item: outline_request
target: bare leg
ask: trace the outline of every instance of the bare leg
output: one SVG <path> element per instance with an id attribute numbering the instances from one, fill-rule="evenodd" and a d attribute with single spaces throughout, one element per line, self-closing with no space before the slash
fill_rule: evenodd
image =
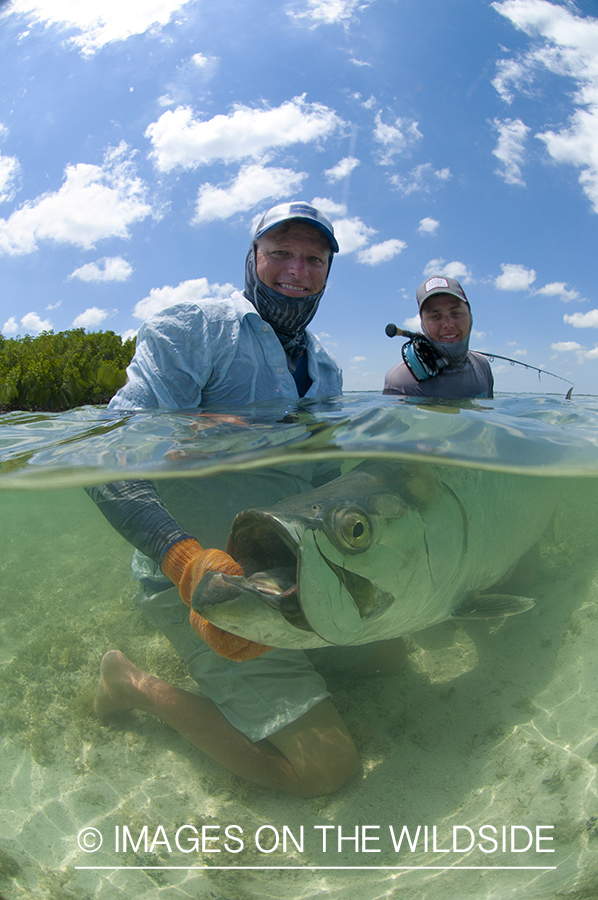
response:
<path id="1" fill-rule="evenodd" d="M 139 669 L 119 651 L 110 651 L 103 657 L 95 706 L 97 714 L 101 717 L 128 710 L 136 709 L 157 716 L 226 768 L 254 783 L 304 797 L 310 797 L 333 792 L 341 787 L 356 773 L 359 763 L 357 751 L 344 723 L 330 700 L 323 700 L 300 718 L 265 740 L 254 743 L 232 726 L 211 700 L 185 691 Z"/>

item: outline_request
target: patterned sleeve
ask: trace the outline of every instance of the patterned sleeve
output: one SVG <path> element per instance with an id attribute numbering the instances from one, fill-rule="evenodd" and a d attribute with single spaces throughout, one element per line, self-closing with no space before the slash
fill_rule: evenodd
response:
<path id="1" fill-rule="evenodd" d="M 111 525 L 131 544 L 159 565 L 164 555 L 170 547 L 179 541 L 193 536 L 184 532 L 170 514 L 158 495 L 152 481 L 119 481 L 87 488 L 85 490 Z"/>

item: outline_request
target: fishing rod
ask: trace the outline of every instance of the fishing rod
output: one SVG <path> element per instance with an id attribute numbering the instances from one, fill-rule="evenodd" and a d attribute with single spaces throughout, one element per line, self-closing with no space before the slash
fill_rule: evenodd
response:
<path id="1" fill-rule="evenodd" d="M 388 337 L 402 336 L 409 339 L 409 344 L 403 346 L 402 351 L 403 358 L 407 366 L 418 381 L 423 380 L 438 374 L 447 363 L 440 357 L 436 353 L 426 337 L 422 334 L 398 328 L 395 324 L 389 323 L 384 330 Z M 542 374 L 550 375 L 571 385 L 566 395 L 566 399 L 571 399 L 574 383 L 569 380 L 548 371 L 512 358 L 493 353 L 487 353 L 483 351 L 475 351 L 492 361 L 496 358 L 537 371 L 540 379 Z M 409 346 L 413 349 L 413 354 L 408 354 L 406 350 Z"/>

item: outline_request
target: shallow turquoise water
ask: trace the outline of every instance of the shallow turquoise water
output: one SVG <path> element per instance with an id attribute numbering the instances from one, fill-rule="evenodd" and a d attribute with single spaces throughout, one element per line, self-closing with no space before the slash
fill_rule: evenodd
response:
<path id="1" fill-rule="evenodd" d="M 408 898 L 593 898 L 598 896 L 598 800 L 595 786 L 598 734 L 598 557 L 598 402 L 597 398 L 515 397 L 465 406 L 418 407 L 372 395 L 349 395 L 344 403 L 233 410 L 242 420 L 219 421 L 191 414 L 154 413 L 114 418 L 95 408 L 60 414 L 13 414 L 0 418 L 0 518 L 4 540 L 0 602 L 0 704 L 1 708 L 0 895 L 9 898 L 235 898 L 260 897 Z M 121 726 L 100 727 L 90 710 L 101 655 L 116 646 L 143 668 L 188 688 L 189 680 L 167 641 L 145 623 L 132 603 L 131 548 L 108 525 L 81 488 L 82 484 L 142 475 L 183 485 L 226 477 L 244 482 L 260 469 L 282 466 L 304 476 L 332 462 L 347 468 L 365 456 L 392 459 L 432 468 L 445 464 L 504 473 L 523 486 L 530 477 L 557 498 L 551 523 L 501 591 L 537 598 L 532 611 L 502 620 L 448 621 L 409 636 L 410 662 L 405 672 L 388 679 L 330 679 L 334 699 L 354 735 L 363 760 L 363 774 L 337 795 L 310 801 L 293 800 L 249 786 L 225 772 L 158 721 L 138 714 Z M 176 847 L 175 833 L 185 823 L 218 839 L 189 854 Z M 91 826 L 103 834 L 103 846 L 95 854 L 79 848 L 77 834 Z M 232 824 L 243 830 L 244 849 L 236 854 L 223 846 L 224 829 Z M 520 850 L 539 827 L 553 853 Z M 490 514 L 497 497 L 487 496 L 489 553 L 499 540 Z M 404 825 L 418 846 L 393 848 Z M 304 845 L 282 847 L 285 826 Z M 139 846 L 122 846 L 125 825 Z M 214 866 L 266 866 L 270 869 L 218 869 Z M 479 833 L 498 838 L 496 851 Z M 282 843 L 270 853 L 275 833 Z"/>

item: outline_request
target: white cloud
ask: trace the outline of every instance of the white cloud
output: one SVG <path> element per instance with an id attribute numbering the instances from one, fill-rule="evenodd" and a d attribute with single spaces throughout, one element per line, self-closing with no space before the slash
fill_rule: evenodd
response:
<path id="1" fill-rule="evenodd" d="M 344 255 L 364 248 L 373 236 L 377 233 L 375 229 L 368 226 L 358 217 L 344 218 L 333 222 L 334 231 L 340 248 L 339 255 Z"/>
<path id="2" fill-rule="evenodd" d="M 44 331 L 48 331 L 52 329 L 52 324 L 49 319 L 42 320 L 38 314 L 34 312 L 30 312 L 21 318 L 21 322 L 27 333 L 38 334 Z"/>
<path id="3" fill-rule="evenodd" d="M 125 341 L 136 337 L 139 329 L 128 329 L 121 333 L 121 338 L 124 344 Z"/>
<path id="4" fill-rule="evenodd" d="M 357 251 L 362 251 L 377 232 L 377 230 L 368 226 L 358 217 L 348 217 L 346 205 L 337 203 L 328 198 L 314 197 L 311 204 L 320 210 L 331 220 L 340 249 L 338 255 L 345 255 Z"/>
<path id="5" fill-rule="evenodd" d="M 20 171 L 20 165 L 16 157 L 4 156 L 0 155 L 0 202 L 5 202 L 13 199 L 16 191 L 15 183 Z M 8 129 L 0 122 L 0 140 L 4 139 L 8 133 Z"/>
<path id="6" fill-rule="evenodd" d="M 382 144 L 384 149 L 378 153 L 378 162 L 382 165 L 392 164 L 395 156 L 403 153 L 412 145 L 423 137 L 417 126 L 417 122 L 409 119 L 398 117 L 393 125 L 387 125 L 382 122 L 381 113 L 377 112 L 375 121 L 374 138 L 378 143 Z"/>
<path id="7" fill-rule="evenodd" d="M 497 146 L 492 152 L 502 164 L 504 168 L 495 170 L 495 173 L 500 175 L 509 184 L 525 185 L 520 168 L 524 161 L 524 145 L 530 130 L 520 119 L 510 119 L 500 120 L 495 118 L 493 124 L 499 135 Z"/>
<path id="8" fill-rule="evenodd" d="M 220 299 L 229 297 L 235 289 L 233 285 L 229 283 L 222 285 L 216 284 L 209 284 L 207 278 L 203 278 L 188 280 L 180 283 L 176 287 L 168 286 L 152 289 L 149 295 L 137 303 L 133 312 L 134 317 L 144 320 L 153 315 L 174 304 L 195 302 L 209 298 Z"/>
<path id="9" fill-rule="evenodd" d="M 4 324 L 2 330 L 2 334 L 6 337 L 11 337 L 18 334 L 18 324 L 16 319 L 13 315 Z"/>
<path id="10" fill-rule="evenodd" d="M 329 348 L 334 348 L 338 346 L 337 342 L 332 341 L 330 335 L 324 332 L 322 332 L 316 335 L 322 344 Z"/>
<path id="11" fill-rule="evenodd" d="M 15 194 L 15 183 L 20 170 L 20 166 L 16 157 L 4 156 L 0 154 L 0 202 L 6 202 L 12 200 Z"/>
<path id="12" fill-rule="evenodd" d="M 404 241 L 397 239 L 390 239 L 380 243 L 372 245 L 358 253 L 358 261 L 365 264 L 373 266 L 385 262 L 389 261 L 402 252 L 408 246 Z"/>
<path id="13" fill-rule="evenodd" d="M 118 148 L 109 150 L 106 155 L 103 166 L 81 164 L 66 166 L 64 184 L 58 191 L 42 195 L 34 201 L 25 204 L 7 219 L 0 219 L 0 253 L 15 255 L 36 251 L 39 240 L 51 240 L 90 249 L 100 240 L 114 237 L 129 238 L 128 226 L 148 216 L 152 211 L 146 200 L 146 188 L 141 179 L 137 178 L 126 145 L 122 143 Z"/>
<path id="14" fill-rule="evenodd" d="M 198 79 L 205 82 L 214 75 L 217 66 L 219 62 L 219 58 L 215 56 L 207 56 L 200 52 L 196 52 L 187 61 L 180 64 L 176 70 L 176 77 L 172 82 L 164 84 L 165 92 L 155 100 L 160 107 L 175 107 L 185 104 L 197 91 Z"/>
<path id="15" fill-rule="evenodd" d="M 347 209 L 346 205 L 337 203 L 328 198 L 314 197 L 312 201 L 312 205 L 324 213 L 327 217 L 332 218 L 335 216 L 339 216 L 343 217 L 347 215 Z"/>
<path id="16" fill-rule="evenodd" d="M 75 29 L 80 33 L 69 40 L 81 49 L 84 55 L 91 55 L 108 43 L 125 40 L 132 35 L 144 33 L 152 27 L 166 24 L 175 12 L 189 0 L 149 0 L 145 2 L 123 2 L 119 0 L 13 0 L 6 14 L 17 14 L 27 18 L 31 24 L 56 25 L 63 28 Z"/>
<path id="17" fill-rule="evenodd" d="M 419 315 L 414 315 L 416 316 L 406 318 L 403 323 L 402 328 L 403 329 L 414 332 L 422 332 L 422 327 L 420 317 Z"/>
<path id="18" fill-rule="evenodd" d="M 393 185 L 402 193 L 407 195 L 416 191 L 420 191 L 428 193 L 436 189 L 444 182 L 451 178 L 450 168 L 435 170 L 430 162 L 416 166 L 407 176 L 393 175 L 390 180 Z"/>
<path id="19" fill-rule="evenodd" d="M 439 226 L 440 224 L 438 221 L 430 217 L 426 217 L 419 221 L 418 232 L 421 234 L 434 234 Z"/>
<path id="20" fill-rule="evenodd" d="M 350 362 L 353 363 L 358 363 L 366 361 L 367 358 L 363 356 L 356 356 L 352 358 L 351 358 Z"/>
<path id="21" fill-rule="evenodd" d="M 595 212 L 598 213 L 598 105 L 591 109 L 578 111 L 572 118 L 572 124 L 569 130 L 556 133 L 551 130 L 536 136 L 545 142 L 549 153 L 556 162 L 569 163 L 582 170 L 579 176 L 579 180 L 584 192 L 592 203 Z"/>
<path id="22" fill-rule="evenodd" d="M 23 330 L 21 331 L 14 316 L 9 318 L 3 327 L 3 332 L 7 337 L 21 333 L 33 335 L 37 335 L 43 331 L 48 331 L 52 330 L 52 324 L 49 319 L 42 320 L 40 316 L 35 312 L 29 312 L 22 317 L 20 321 Z"/>
<path id="23" fill-rule="evenodd" d="M 77 328 L 83 327 L 91 330 L 99 325 L 108 317 L 109 313 L 107 310 L 100 309 L 97 307 L 92 307 L 87 309 L 73 320 L 72 327 Z"/>
<path id="24" fill-rule="evenodd" d="M 518 264 L 501 264 L 502 274 L 495 279 L 495 287 L 500 290 L 507 291 L 521 291 L 529 289 L 531 285 L 536 278 L 536 272 L 532 269 L 528 269 L 522 265 Z"/>
<path id="25" fill-rule="evenodd" d="M 572 97 L 576 109 L 570 117 L 568 125 L 557 131 L 550 129 L 535 136 L 544 142 L 549 155 L 557 162 L 570 164 L 581 170 L 579 180 L 584 192 L 592 203 L 594 211 L 598 213 L 598 18 L 579 16 L 571 5 L 562 5 L 544 0 L 500 0 L 491 4 L 496 11 L 510 20 L 514 26 L 536 40 L 530 50 L 520 55 L 517 60 L 504 62 L 494 83 L 497 90 L 508 101 L 513 100 L 513 91 L 526 88 L 543 70 L 572 80 L 577 85 Z"/>
<path id="26" fill-rule="evenodd" d="M 308 173 L 298 173 L 288 169 L 262 166 L 257 164 L 242 167 L 237 176 L 227 187 L 215 186 L 209 183 L 202 185 L 199 190 L 194 221 L 196 223 L 228 218 L 238 212 L 247 210 L 266 199 L 280 199 L 293 194 L 300 188 Z"/>
<path id="27" fill-rule="evenodd" d="M 500 60 L 497 64 L 498 74 L 491 82 L 503 100 L 508 103 L 512 103 L 514 96 L 511 86 L 515 90 L 523 91 L 529 76 L 529 68 L 523 63 L 512 60 Z"/>
<path id="28" fill-rule="evenodd" d="M 579 328 L 598 327 L 598 309 L 594 309 L 584 313 L 577 312 L 570 315 L 565 314 L 563 318 L 565 323 L 570 324 L 574 327 Z"/>
<path id="29" fill-rule="evenodd" d="M 559 342 L 551 344 L 551 349 L 552 349 L 558 352 L 565 352 L 582 350 L 584 348 L 576 342 L 570 341 L 566 342 Z"/>
<path id="30" fill-rule="evenodd" d="M 153 149 L 150 155 L 159 170 L 168 172 L 179 166 L 185 169 L 191 169 L 220 160 L 227 162 L 260 157 L 269 150 L 286 147 L 296 143 L 310 143 L 326 138 L 341 125 L 342 121 L 333 110 L 321 104 L 306 102 L 303 94 L 272 109 L 255 109 L 237 104 L 230 115 L 219 114 L 208 120 L 194 118 L 192 108 L 180 106 L 173 110 L 168 110 L 146 129 L 145 135 L 151 140 Z"/>
<path id="31" fill-rule="evenodd" d="M 305 9 L 287 12 L 291 17 L 299 20 L 304 19 L 311 21 L 314 25 L 327 24 L 346 24 L 353 18 L 355 11 L 366 7 L 369 3 L 362 0 L 307 0 L 307 5 Z"/>
<path id="32" fill-rule="evenodd" d="M 207 67 L 210 63 L 210 58 L 199 52 L 194 54 L 191 58 L 191 63 L 196 67 L 202 69 Z"/>
<path id="33" fill-rule="evenodd" d="M 113 281 L 122 282 L 127 280 L 133 272 L 133 267 L 123 258 L 119 256 L 115 257 L 105 257 L 95 262 L 86 264 L 74 270 L 68 277 L 71 279 L 76 278 L 86 282 L 108 282 Z"/>
<path id="34" fill-rule="evenodd" d="M 329 182 L 333 183 L 342 180 L 350 174 L 356 166 L 360 165 L 360 160 L 353 157 L 346 157 L 330 169 L 325 170 L 324 174 Z"/>
<path id="35" fill-rule="evenodd" d="M 534 294 L 551 297 L 556 295 L 564 302 L 571 302 L 580 298 L 580 293 L 573 289 L 568 290 L 565 283 L 561 282 L 554 282 L 546 285 L 541 288 L 534 291 Z"/>
<path id="36" fill-rule="evenodd" d="M 442 275 L 454 278 L 463 283 L 468 283 L 473 277 L 471 272 L 467 266 L 459 261 L 452 261 L 447 263 L 444 259 L 438 258 L 429 261 L 425 267 L 423 273 L 425 278 L 435 275 Z"/>

